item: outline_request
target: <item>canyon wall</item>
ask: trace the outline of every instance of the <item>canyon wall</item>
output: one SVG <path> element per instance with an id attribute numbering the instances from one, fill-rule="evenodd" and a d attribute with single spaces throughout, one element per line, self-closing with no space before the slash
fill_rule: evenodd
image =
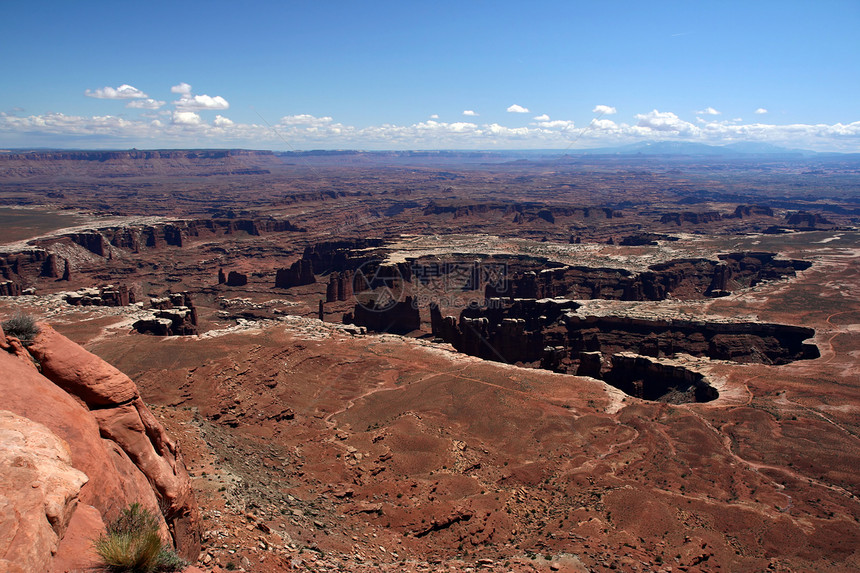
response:
<path id="1" fill-rule="evenodd" d="M 265 233 L 288 232 L 304 232 L 288 221 L 268 218 L 250 219 L 190 219 L 146 225 L 133 225 L 109 227 L 75 232 L 28 241 L 29 247 L 19 251 L 0 253 L 0 283 L 9 282 L 13 284 L 2 288 L 0 296 L 17 296 L 21 289 L 34 286 L 45 280 L 69 280 L 75 262 L 62 254 L 68 252 L 69 247 L 78 246 L 99 257 L 111 258 L 117 250 L 136 253 L 149 249 L 159 249 L 167 247 L 186 247 L 189 241 L 218 237 L 240 233 L 257 236 Z"/>
<path id="2" fill-rule="evenodd" d="M 592 316 L 576 313 L 579 303 L 562 299 L 490 299 L 484 307 L 463 309 L 458 320 L 451 316 L 444 317 L 436 305 L 431 306 L 431 326 L 435 337 L 452 345 L 460 352 L 490 360 L 601 378 L 634 396 L 667 401 L 707 401 L 717 396 L 700 376 L 684 372 L 683 368 L 661 364 L 660 360 L 673 358 L 680 354 L 745 363 L 784 364 L 797 360 L 814 359 L 820 356 L 817 346 L 806 341 L 816 334 L 812 328 L 767 323 L 645 318 L 626 316 Z M 640 357 L 651 365 L 617 358 L 627 353 Z"/>
<path id="3" fill-rule="evenodd" d="M 811 266 L 807 261 L 778 259 L 774 253 L 758 252 L 720 254 L 717 259 L 679 259 L 649 266 L 647 271 L 637 273 L 619 268 L 598 268 L 582 266 L 558 266 L 550 269 L 538 264 L 529 269 L 521 263 L 509 263 L 509 280 L 501 285 L 486 285 L 486 297 L 539 298 L 565 297 L 575 299 L 605 299 L 639 301 L 659 301 L 668 297 L 692 299 L 724 296 L 737 289 L 751 287 L 765 280 L 777 280 L 792 277 Z"/>

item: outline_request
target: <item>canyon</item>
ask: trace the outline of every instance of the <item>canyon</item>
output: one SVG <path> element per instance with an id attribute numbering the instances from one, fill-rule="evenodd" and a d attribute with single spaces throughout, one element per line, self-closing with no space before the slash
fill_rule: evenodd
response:
<path id="1" fill-rule="evenodd" d="M 26 534 L 0 558 L 63 572 L 88 557 L 77 553 L 123 505 L 138 500 L 163 516 L 163 533 L 197 568 L 207 571 L 566 571 L 847 570 L 860 567 L 858 350 L 860 346 L 860 190 L 853 161 L 823 158 L 739 160 L 686 157 L 512 157 L 498 154 L 279 153 L 238 150 L 0 153 L 0 206 L 9 207 L 0 236 L 0 318 L 26 312 L 39 320 L 43 331 L 30 347 L 0 336 L 3 367 L 0 426 L 9 455 L 32 461 L 3 475 L 3 494 L 38 518 L 15 521 Z M 31 227 L 34 214 L 68 213 L 53 229 Z M 87 380 L 71 375 L 82 369 L 98 376 Z"/>

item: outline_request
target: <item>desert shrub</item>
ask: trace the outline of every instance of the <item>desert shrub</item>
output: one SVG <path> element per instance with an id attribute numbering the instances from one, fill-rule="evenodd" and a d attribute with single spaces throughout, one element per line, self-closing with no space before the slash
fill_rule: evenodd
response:
<path id="1" fill-rule="evenodd" d="M 3 330 L 6 335 L 16 337 L 26 346 L 32 343 L 33 340 L 40 330 L 32 316 L 21 313 L 17 313 L 7 320 L 2 322 L 2 326 Z"/>
<path id="2" fill-rule="evenodd" d="M 158 571 L 167 572 L 179 571 L 187 567 L 188 563 L 178 555 L 167 545 L 162 545 L 161 551 L 159 552 L 158 563 Z"/>
<path id="3" fill-rule="evenodd" d="M 185 567 L 186 563 L 161 539 L 158 520 L 152 513 L 135 502 L 122 511 L 119 517 L 108 525 L 107 532 L 95 542 L 95 549 L 109 571 L 128 573 L 150 573 L 172 571 L 177 571 Z"/>

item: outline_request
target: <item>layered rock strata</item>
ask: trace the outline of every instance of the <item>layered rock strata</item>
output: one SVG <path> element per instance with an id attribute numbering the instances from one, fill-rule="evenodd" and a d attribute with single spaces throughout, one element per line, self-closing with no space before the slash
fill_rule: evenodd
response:
<path id="1" fill-rule="evenodd" d="M 198 323 L 197 312 L 190 295 L 186 293 L 172 293 L 162 297 L 150 298 L 151 315 L 138 320 L 133 324 L 133 328 L 143 334 L 150 334 L 158 336 L 178 336 L 198 334 Z"/>
<path id="2" fill-rule="evenodd" d="M 680 354 L 745 363 L 780 364 L 820 357 L 818 347 L 807 341 L 816 334 L 812 328 L 768 323 L 642 318 L 627 316 L 591 316 L 576 311 L 580 304 L 566 299 L 490 299 L 485 308 L 465 308 L 458 319 L 451 316 L 444 317 L 436 305 L 431 306 L 431 327 L 436 338 L 449 343 L 461 352 L 490 360 L 548 369 L 558 372 L 604 378 L 633 395 L 658 400 L 664 393 L 677 391 L 678 384 L 671 382 L 674 370 L 655 366 L 646 368 L 637 362 L 630 364 L 614 357 L 629 352 L 641 357 L 664 358 Z M 680 377 L 683 393 L 694 401 L 713 399 L 714 395 L 702 385 L 706 382 Z M 624 381 L 622 372 L 635 372 L 634 380 L 648 379 L 647 388 L 637 389 Z M 652 389 L 661 387 L 663 394 Z M 658 384 L 651 379 L 664 379 Z"/>

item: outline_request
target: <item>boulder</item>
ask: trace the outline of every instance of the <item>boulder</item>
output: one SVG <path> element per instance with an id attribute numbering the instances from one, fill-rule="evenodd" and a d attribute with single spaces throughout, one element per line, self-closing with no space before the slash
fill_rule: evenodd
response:
<path id="1" fill-rule="evenodd" d="M 85 474 L 72 466 L 69 446 L 45 426 L 3 409 L 0 413 L 0 510 L 0 570 L 10 573 L 26 573 L 46 570 L 70 521 L 78 501 L 79 492 L 88 479 Z"/>
<path id="2" fill-rule="evenodd" d="M 86 474 L 90 480 L 81 489 L 79 498 L 82 503 L 96 507 L 106 520 L 114 519 L 121 510 L 134 501 L 159 514 L 158 501 L 146 478 L 116 443 L 101 438 L 99 426 L 82 401 L 72 396 L 44 377 L 31 365 L 5 352 L 0 352 L 0 372 L 5 373 L 0 378 L 0 407 L 44 425 L 69 445 L 72 466 Z"/>
<path id="3" fill-rule="evenodd" d="M 40 363 L 44 376 L 71 394 L 80 398 L 89 406 L 109 406 L 127 403 L 139 397 L 136 386 L 125 374 L 60 334 L 50 326 L 41 325 L 41 330 L 28 350 Z"/>
<path id="4" fill-rule="evenodd" d="M 102 562 L 95 550 L 93 541 L 106 532 L 106 526 L 99 511 L 92 506 L 79 503 L 60 542 L 50 566 L 49 573 L 64 573 L 80 571 L 98 571 Z"/>
<path id="5" fill-rule="evenodd" d="M 104 437 L 113 441 L 125 452 L 152 485 L 159 500 L 160 505 L 181 555 L 196 555 L 199 551 L 200 535 L 196 531 L 199 519 L 196 501 L 191 487 L 191 483 L 177 446 L 139 397 L 131 403 L 114 408 L 99 409 L 92 412 Z"/>

